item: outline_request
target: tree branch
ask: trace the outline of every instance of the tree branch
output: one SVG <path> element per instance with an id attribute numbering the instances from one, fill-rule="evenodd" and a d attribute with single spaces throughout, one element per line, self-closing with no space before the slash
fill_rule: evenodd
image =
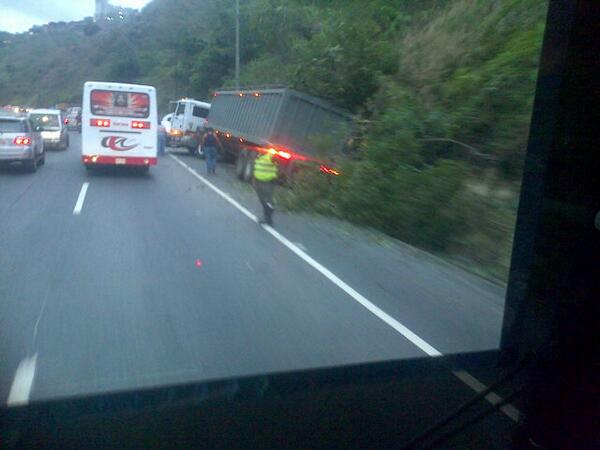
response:
<path id="1" fill-rule="evenodd" d="M 454 139 L 446 138 L 437 138 L 433 137 L 431 138 L 425 138 L 419 139 L 419 141 L 426 142 L 449 142 L 460 146 L 465 148 L 469 150 L 470 154 L 476 157 L 487 160 L 492 161 L 497 161 L 497 158 L 491 155 L 484 154 L 472 146 Z"/>

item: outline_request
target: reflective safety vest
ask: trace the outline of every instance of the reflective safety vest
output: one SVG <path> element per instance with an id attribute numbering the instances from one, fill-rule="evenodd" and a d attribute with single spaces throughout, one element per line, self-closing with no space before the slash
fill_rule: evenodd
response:
<path id="1" fill-rule="evenodd" d="M 254 177 L 259 181 L 268 182 L 277 179 L 277 167 L 272 160 L 272 155 L 269 153 L 267 153 L 262 155 L 255 160 L 254 171 Z"/>

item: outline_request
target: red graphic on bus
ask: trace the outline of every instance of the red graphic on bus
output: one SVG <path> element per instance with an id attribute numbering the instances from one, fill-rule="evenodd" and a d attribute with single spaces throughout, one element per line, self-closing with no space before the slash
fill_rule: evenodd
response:
<path id="1" fill-rule="evenodd" d="M 124 137 L 116 136 L 110 136 L 102 138 L 101 145 L 106 148 L 110 148 L 111 150 L 120 151 L 125 151 L 130 150 L 138 146 L 139 144 Z"/>

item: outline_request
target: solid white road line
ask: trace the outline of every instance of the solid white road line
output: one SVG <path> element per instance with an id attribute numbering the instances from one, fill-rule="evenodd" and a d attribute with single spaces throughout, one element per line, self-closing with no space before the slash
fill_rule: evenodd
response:
<path id="1" fill-rule="evenodd" d="M 169 156 L 194 176 L 205 184 L 211 189 L 228 202 L 235 207 L 245 215 L 251 220 L 255 222 L 259 222 L 256 216 L 240 204 L 229 195 L 214 185 L 209 181 L 198 173 L 177 157 L 170 153 L 169 152 Z"/>
<path id="2" fill-rule="evenodd" d="M 88 182 L 84 182 L 81 189 L 73 211 L 73 215 L 77 215 L 81 214 L 81 212 L 87 191 L 90 183 Z"/>
<path id="3" fill-rule="evenodd" d="M 379 308 L 318 262 L 297 246 L 271 227 L 264 225 L 264 229 L 295 254 L 315 269 L 359 303 L 376 316 L 392 327 L 429 356 L 440 356 L 441 352 L 422 339 L 402 324 Z M 257 222 L 257 217 L 228 195 L 175 156 L 171 154 L 168 155 L 172 158 L 197 178 L 222 197 L 238 209 L 253 221 Z"/>
<path id="4" fill-rule="evenodd" d="M 393 328 L 429 356 L 440 356 L 443 354 L 436 349 L 405 326 L 375 305 L 355 290 L 325 267 L 311 257 L 282 235 L 271 227 L 265 225 L 264 229 L 273 236 L 285 246 L 308 264 L 314 268 L 333 283 L 373 314 Z"/>
<path id="5" fill-rule="evenodd" d="M 367 299 L 338 277 L 324 266 L 315 260 L 305 252 L 270 226 L 264 225 L 262 227 L 281 243 L 351 297 L 369 311 L 402 335 L 426 354 L 433 357 L 442 356 L 441 352 Z M 201 181 L 220 196 L 239 210 L 251 220 L 257 222 L 257 217 L 240 204 L 229 195 L 217 187 L 177 157 L 169 153 L 169 156 L 195 177 Z M 454 371 L 453 374 L 464 383 L 476 392 L 480 392 L 486 388 L 481 382 L 466 372 L 462 371 Z M 509 403 L 500 409 L 513 421 L 518 421 L 521 413 Z M 494 405 L 503 399 L 494 393 L 490 393 L 485 398 Z"/>
<path id="6" fill-rule="evenodd" d="M 20 363 L 16 371 L 15 376 L 10 391 L 7 402 L 8 406 L 24 405 L 28 403 L 33 383 L 36 368 L 37 354 L 36 354 L 29 358 L 26 358 L 22 361 Z"/>

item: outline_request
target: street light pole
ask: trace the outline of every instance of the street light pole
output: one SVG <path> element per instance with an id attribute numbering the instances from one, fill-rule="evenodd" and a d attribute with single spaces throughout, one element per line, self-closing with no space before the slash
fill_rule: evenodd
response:
<path id="1" fill-rule="evenodd" d="M 235 77 L 236 89 L 240 89 L 240 23 L 239 19 L 240 15 L 239 4 L 239 0 L 236 0 L 236 6 L 235 4 L 236 10 L 235 14 L 236 16 L 236 31 L 235 68 Z"/>

